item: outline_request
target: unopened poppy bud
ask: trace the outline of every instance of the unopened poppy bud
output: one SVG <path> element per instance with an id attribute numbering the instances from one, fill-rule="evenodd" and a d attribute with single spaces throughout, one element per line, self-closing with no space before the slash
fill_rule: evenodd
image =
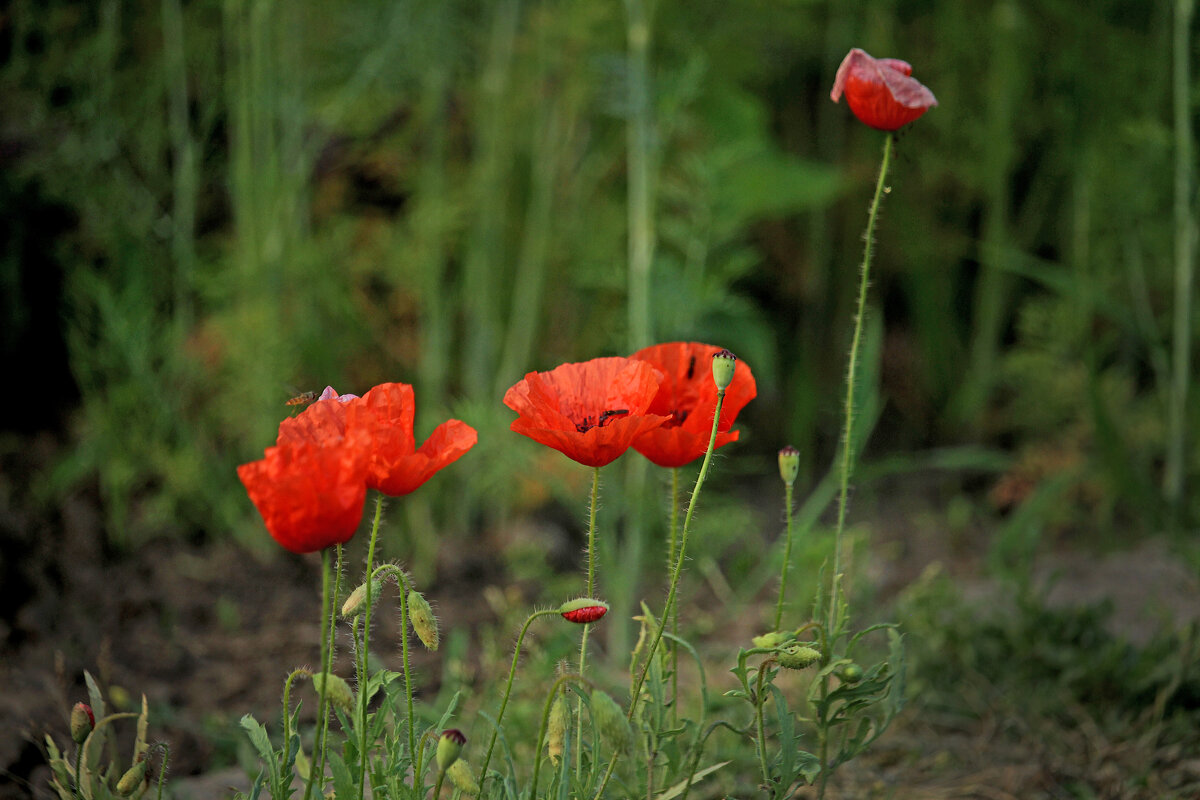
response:
<path id="1" fill-rule="evenodd" d="M 437 621 L 429 604 L 421 594 L 415 590 L 410 590 L 407 597 L 410 621 L 415 633 L 428 650 L 437 651 L 439 644 L 439 631 Z"/>
<path id="2" fill-rule="evenodd" d="M 474 777 L 472 769 L 464 759 L 458 759 L 446 770 L 446 774 L 452 786 L 460 792 L 473 797 L 479 795 L 480 788 Z"/>
<path id="3" fill-rule="evenodd" d="M 752 638 L 752 643 L 756 648 L 771 649 L 778 647 L 793 637 L 790 632 L 778 631 L 773 631 Z"/>
<path id="4" fill-rule="evenodd" d="M 591 598 L 579 598 L 563 604 L 558 610 L 565 620 L 579 624 L 583 624 L 595 622 L 604 616 L 609 609 L 608 603 Z"/>
<path id="5" fill-rule="evenodd" d="M 354 590 L 345 601 L 341 610 L 341 616 L 348 619 L 356 616 L 365 610 L 368 584 L 364 583 Z M 377 579 L 370 580 L 371 603 L 373 608 L 382 591 L 382 582 Z"/>
<path id="6" fill-rule="evenodd" d="M 72 739 L 76 744 L 82 744 L 95 727 L 94 713 L 89 705 L 82 702 L 77 702 L 72 709 L 70 717 L 70 731 Z"/>
<path id="7" fill-rule="evenodd" d="M 334 674 L 328 673 L 317 673 L 312 676 L 312 680 L 319 693 L 324 694 L 333 705 L 347 713 L 352 712 L 354 705 L 354 699 L 353 692 L 345 680 Z"/>
<path id="8" fill-rule="evenodd" d="M 797 477 L 799 468 L 799 460 L 800 452 L 794 447 L 787 445 L 778 452 L 778 461 L 780 474 L 784 483 L 789 486 L 793 485 Z"/>
<path id="9" fill-rule="evenodd" d="M 731 383 L 735 373 L 736 357 L 731 351 L 724 349 L 712 355 L 712 368 L 714 380 L 719 390 L 725 390 Z"/>
<path id="10" fill-rule="evenodd" d="M 449 768 L 451 764 L 458 760 L 466 740 L 465 736 L 459 729 L 447 729 L 440 735 L 436 753 L 436 758 L 439 771 L 444 771 Z"/>
<path id="11" fill-rule="evenodd" d="M 821 657 L 820 652 L 810 647 L 798 644 L 794 644 L 783 649 L 776 657 L 779 664 L 786 668 L 796 670 L 804 669 L 819 661 Z"/>
<path id="12" fill-rule="evenodd" d="M 548 728 L 547 751 L 553 763 L 557 764 L 563 753 L 566 731 L 569 725 L 569 713 L 566 701 L 561 693 L 556 696 L 551 708 Z"/>
<path id="13" fill-rule="evenodd" d="M 628 721 L 623 711 L 613 698 L 603 691 L 593 690 L 591 696 L 591 710 L 601 737 L 611 745 L 618 752 L 626 752 L 632 737 Z"/>
<path id="14" fill-rule="evenodd" d="M 845 683 L 852 684 L 859 682 L 863 677 L 864 672 L 861 666 L 855 663 L 851 663 L 842 667 L 837 673 L 839 678 Z"/>
<path id="15" fill-rule="evenodd" d="M 145 778 L 148 766 L 147 761 L 143 759 L 134 764 L 130 769 L 126 771 L 119 781 L 116 786 L 116 792 L 122 796 L 129 796 L 141 785 Z"/>

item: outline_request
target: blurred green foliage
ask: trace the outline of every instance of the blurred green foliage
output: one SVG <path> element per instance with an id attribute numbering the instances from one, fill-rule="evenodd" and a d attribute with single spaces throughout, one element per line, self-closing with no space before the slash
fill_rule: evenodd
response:
<path id="1" fill-rule="evenodd" d="M 37 245 L 62 268 L 59 315 L 81 401 L 70 417 L 69 447 L 44 494 L 50 501 L 82 484 L 99 486 L 112 540 L 133 543 L 152 533 L 233 530 L 252 542 L 264 539 L 232 469 L 269 445 L 288 396 L 327 385 L 354 392 L 388 379 L 417 386 L 419 436 L 453 413 L 481 430 L 477 450 L 404 504 L 409 528 L 438 523 L 453 530 L 544 504 L 546 488 L 499 491 L 518 470 L 549 469 L 544 486 L 573 483 L 565 465 L 545 466 L 531 445 L 508 433 L 502 392 L 529 370 L 629 350 L 626 309 L 626 127 L 630 93 L 623 4 L 504 0 L 323 3 L 252 0 L 15 2 L 0 19 L 6 182 L 72 215 L 72 227 Z M 889 451 L 965 442 L 1011 447 L 1021 467 L 1001 481 L 1000 509 L 1022 505 L 1042 482 L 1068 472 L 1072 523 L 1157 525 L 1169 360 L 1173 227 L 1169 4 L 1132 0 L 1023 2 L 747 0 L 654 4 L 650 63 L 651 173 L 657 242 L 650 278 L 654 338 L 719 341 L 749 361 L 759 379 L 760 399 L 745 412 L 746 455 L 764 458 L 788 441 L 805 453 L 801 482 L 815 478 L 831 460 L 866 202 L 883 141 L 827 97 L 836 66 L 850 46 L 908 60 L 941 104 L 903 134 L 878 237 L 872 316 L 882 318 L 880 439 Z M 32 280 L 10 243 L 3 259 L 6 287 Z M 1200 456 L 1190 436 L 1189 471 Z"/>

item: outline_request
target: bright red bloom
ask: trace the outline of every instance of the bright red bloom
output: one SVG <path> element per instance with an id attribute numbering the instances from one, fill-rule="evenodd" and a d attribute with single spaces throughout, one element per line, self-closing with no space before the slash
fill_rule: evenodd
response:
<path id="1" fill-rule="evenodd" d="M 844 91 L 849 107 L 858 119 L 870 127 L 885 131 L 894 131 L 918 118 L 938 102 L 930 90 L 911 76 L 912 68 L 909 63 L 896 59 L 876 59 L 860 49 L 854 48 L 845 57 L 838 69 L 830 97 L 836 103 Z"/>
<path id="2" fill-rule="evenodd" d="M 439 470 L 458 459 L 477 443 L 477 433 L 470 425 L 454 419 L 442 423 L 419 449 L 415 448 L 413 425 L 415 411 L 414 392 L 410 385 L 398 383 L 385 383 L 372 388 L 363 397 L 346 403 L 346 427 L 351 430 L 362 429 L 369 434 L 371 445 L 368 460 L 367 486 L 390 496 L 405 495 L 417 489 Z"/>
<path id="3" fill-rule="evenodd" d="M 594 467 L 605 466 L 624 453 L 636 437 L 666 422 L 668 417 L 647 412 L 663 378 L 662 374 L 647 362 L 617 357 L 565 364 L 545 373 L 532 372 L 506 392 L 503 403 L 520 415 L 509 428 L 557 450 L 579 463 Z"/>
<path id="4" fill-rule="evenodd" d="M 363 434 L 352 434 L 328 445 L 296 438 L 267 448 L 264 459 L 238 466 L 238 475 L 262 517 L 270 534 L 280 545 L 295 553 L 315 552 L 351 539 L 363 514 L 366 490 L 367 448 L 369 441 Z"/>
<path id="5" fill-rule="evenodd" d="M 643 434 L 634 441 L 633 447 L 652 462 L 663 467 L 680 467 L 704 455 L 707 449 L 717 401 L 717 388 L 712 375 L 712 356 L 723 349 L 712 345 L 689 342 L 673 342 L 647 347 L 631 357 L 652 364 L 666 376 L 649 408 L 650 413 L 669 415 L 670 419 L 660 427 Z M 757 393 L 755 380 L 749 367 L 740 358 L 736 363 L 733 381 L 726 391 L 715 447 L 720 447 L 739 438 L 739 431 L 731 430 L 738 414 Z"/>

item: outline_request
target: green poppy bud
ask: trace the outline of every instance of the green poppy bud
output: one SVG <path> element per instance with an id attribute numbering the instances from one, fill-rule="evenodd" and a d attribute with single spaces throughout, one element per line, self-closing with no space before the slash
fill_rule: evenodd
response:
<path id="1" fill-rule="evenodd" d="M 853 684 L 858 682 L 863 678 L 864 672 L 861 666 L 855 663 L 851 663 L 843 666 L 837 673 L 839 679 L 848 684 Z"/>
<path id="2" fill-rule="evenodd" d="M 557 764 L 563 753 L 566 731 L 569 725 L 569 711 L 564 696 L 560 693 L 555 698 L 551 707 L 548 729 L 547 752 L 553 763 Z"/>
<path id="3" fill-rule="evenodd" d="M 445 771 L 458 760 L 466 740 L 465 736 L 459 729 L 449 729 L 442 732 L 437 746 L 436 759 L 439 771 Z"/>
<path id="4" fill-rule="evenodd" d="M 147 762 L 144 759 L 134 764 L 130 769 L 126 771 L 117 784 L 116 791 L 120 796 L 129 796 L 141 785 L 145 778 L 148 766 Z"/>
<path id="5" fill-rule="evenodd" d="M 345 680 L 334 674 L 326 673 L 317 673 L 312 676 L 313 683 L 318 692 L 325 695 L 330 703 L 344 712 L 349 713 L 354 709 L 354 697 L 353 692 Z"/>
<path id="6" fill-rule="evenodd" d="M 95 721 L 94 714 L 90 706 L 82 702 L 77 702 L 72 709 L 70 717 L 70 731 L 72 739 L 76 744 L 82 744 L 95 727 Z"/>
<path id="7" fill-rule="evenodd" d="M 612 697 L 600 690 L 593 690 L 591 697 L 591 710 L 601 737 L 611 745 L 618 752 L 626 751 L 631 741 L 632 735 L 629 724 L 624 712 Z"/>
<path id="8" fill-rule="evenodd" d="M 439 631 L 437 621 L 429 604 L 421 594 L 415 590 L 410 590 L 407 597 L 410 621 L 414 631 L 426 648 L 431 651 L 437 651 L 439 644 Z"/>
<path id="9" fill-rule="evenodd" d="M 348 619 L 352 618 L 365 611 L 368 583 L 363 583 L 354 590 L 345 601 L 341 610 L 341 617 Z M 371 602 L 373 608 L 382 592 L 382 582 L 377 579 L 370 580 Z"/>
<path id="10" fill-rule="evenodd" d="M 452 786 L 463 794 L 474 797 L 479 795 L 480 787 L 474 777 L 473 772 L 468 763 L 462 759 L 458 759 L 446 770 L 446 774 Z"/>
<path id="11" fill-rule="evenodd" d="M 719 390 L 725 390 L 731 383 L 735 374 L 736 356 L 730 351 L 726 349 L 715 353 L 712 357 L 712 368 L 714 380 Z"/>
<path id="12" fill-rule="evenodd" d="M 793 638 L 793 634 L 789 631 L 773 631 L 752 638 L 752 643 L 755 648 L 771 649 L 776 648 Z"/>
<path id="13" fill-rule="evenodd" d="M 799 458 L 800 454 L 797 449 L 789 445 L 781 449 L 778 453 L 778 463 L 781 477 L 786 485 L 791 486 L 795 481 L 797 477 L 799 468 Z"/>
<path id="14" fill-rule="evenodd" d="M 776 657 L 779 664 L 788 669 L 798 670 L 806 668 L 818 662 L 821 657 L 820 652 L 810 647 L 799 644 L 793 644 L 780 651 Z"/>

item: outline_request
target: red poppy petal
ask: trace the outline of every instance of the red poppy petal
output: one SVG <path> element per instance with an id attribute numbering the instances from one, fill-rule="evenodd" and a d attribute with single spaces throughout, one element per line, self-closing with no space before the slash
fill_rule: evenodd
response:
<path id="1" fill-rule="evenodd" d="M 440 425 L 418 451 L 405 454 L 397 454 L 390 458 L 380 457 L 373 458 L 367 485 L 391 496 L 402 496 L 416 490 L 437 472 L 458 459 L 476 444 L 478 436 L 474 428 L 458 420 L 448 420 Z"/>

